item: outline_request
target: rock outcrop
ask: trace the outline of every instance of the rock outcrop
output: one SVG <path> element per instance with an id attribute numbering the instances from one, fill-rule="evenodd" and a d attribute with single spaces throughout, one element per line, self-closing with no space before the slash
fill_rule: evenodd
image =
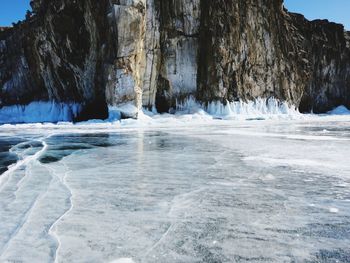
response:
<path id="1" fill-rule="evenodd" d="M 65 0 L 35 0 L 31 2 L 34 15 L 12 28 L 0 30 L 0 107 L 17 104 L 27 104 L 33 101 L 55 101 L 61 103 L 79 103 L 82 110 L 76 119 L 107 118 L 109 105 L 133 104 L 137 110 L 142 107 L 155 108 L 160 112 L 165 112 L 190 95 L 204 103 L 214 101 L 252 100 L 259 97 L 274 97 L 298 106 L 302 111 L 324 112 L 341 104 L 350 106 L 350 35 L 341 25 L 322 20 L 308 21 L 301 15 L 290 13 L 284 8 L 282 0 L 101 0 L 83 0 L 79 1 Z"/>
<path id="2" fill-rule="evenodd" d="M 343 105 L 350 106 L 350 32 L 345 32 L 343 26 L 335 23 L 331 23 L 326 20 L 317 20 L 310 22 L 306 20 L 303 16 L 296 14 L 290 14 L 291 23 L 295 28 L 296 32 L 294 34 L 298 33 L 298 40 L 296 43 L 299 56 L 306 62 L 308 77 L 303 87 L 303 95 L 299 105 L 300 111 L 306 111 L 325 112 L 339 105 Z"/>
<path id="3" fill-rule="evenodd" d="M 307 111 L 324 112 L 340 104 L 349 105 L 350 79 L 349 33 L 344 31 L 343 26 L 325 21 L 308 21 L 301 15 L 289 13 L 283 6 L 282 0 L 272 1 L 232 1 L 220 0 L 216 1 L 202 0 L 202 12 L 199 61 L 198 96 L 201 100 L 208 101 L 215 99 L 219 100 L 223 98 L 230 100 L 242 99 L 247 100 L 259 97 L 273 97 L 287 101 L 299 107 L 301 111 Z"/>

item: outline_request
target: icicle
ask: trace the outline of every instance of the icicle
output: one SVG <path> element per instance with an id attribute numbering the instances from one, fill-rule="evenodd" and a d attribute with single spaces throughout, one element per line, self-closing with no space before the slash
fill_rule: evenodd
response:
<path id="1" fill-rule="evenodd" d="M 224 105 L 222 102 L 216 101 L 201 105 L 191 96 L 187 99 L 181 102 L 182 103 L 177 102 L 176 108 L 178 113 L 182 113 L 191 114 L 196 112 L 200 109 L 215 117 L 226 118 L 265 118 L 271 116 L 280 116 L 284 115 L 293 116 L 300 116 L 301 114 L 295 106 L 290 105 L 286 102 L 282 102 L 274 98 L 257 98 L 256 100 L 252 101 L 245 102 L 241 101 L 227 102 Z"/>

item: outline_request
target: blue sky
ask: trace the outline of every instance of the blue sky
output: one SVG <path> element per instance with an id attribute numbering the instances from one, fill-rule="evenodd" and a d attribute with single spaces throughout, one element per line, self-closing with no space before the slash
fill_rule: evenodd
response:
<path id="1" fill-rule="evenodd" d="M 350 0 L 285 0 L 285 6 L 289 11 L 296 12 L 304 14 L 306 18 L 310 20 L 317 19 L 327 19 L 331 21 L 344 24 L 345 28 L 350 31 Z"/>
<path id="2" fill-rule="evenodd" d="M 343 23 L 348 30 L 350 30 L 350 0 L 285 0 L 285 6 L 291 11 L 301 13 L 305 15 L 310 20 L 319 18 L 324 19 L 328 19 L 335 22 Z M 0 26 L 12 25 L 10 23 L 23 19 L 25 15 L 26 10 L 30 9 L 29 4 L 30 0 L 0 0 Z"/>
<path id="3" fill-rule="evenodd" d="M 25 16 L 26 11 L 31 8 L 29 6 L 30 0 L 0 0 L 0 26 L 6 26 L 11 25 L 12 22 L 16 22 L 19 20 L 23 20 Z"/>

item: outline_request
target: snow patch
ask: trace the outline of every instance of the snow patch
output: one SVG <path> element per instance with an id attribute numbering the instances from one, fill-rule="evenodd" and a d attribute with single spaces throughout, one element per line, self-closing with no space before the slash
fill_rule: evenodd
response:
<path id="1" fill-rule="evenodd" d="M 274 175 L 270 174 L 266 174 L 268 175 L 262 176 L 259 178 L 263 181 L 272 181 L 276 179 Z"/>
<path id="2" fill-rule="evenodd" d="M 50 122 L 55 123 L 65 121 L 72 122 L 76 116 L 77 117 L 81 110 L 81 105 L 74 103 L 63 103 L 51 102 L 37 101 L 31 103 L 27 105 L 22 105 L 6 106 L 0 109 L 0 124 L 13 123 L 35 123 Z"/>
<path id="3" fill-rule="evenodd" d="M 339 209 L 335 208 L 333 208 L 333 207 L 329 209 L 330 213 L 339 213 Z"/>
<path id="4" fill-rule="evenodd" d="M 116 260 L 115 260 L 109 263 L 134 263 L 134 261 L 130 258 L 121 258 Z"/>

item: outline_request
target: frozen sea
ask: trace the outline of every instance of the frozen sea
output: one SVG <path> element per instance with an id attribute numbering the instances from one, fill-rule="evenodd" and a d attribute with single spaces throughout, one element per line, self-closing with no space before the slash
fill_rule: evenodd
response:
<path id="1" fill-rule="evenodd" d="M 200 115 L 185 115 L 177 116 L 163 115 L 112 123 L 44 124 L 4 125 L 0 127 L 0 250 L 0 262 L 202 262 L 350 262 L 350 115 L 338 116 L 302 116 L 283 119 L 219 120 Z"/>

